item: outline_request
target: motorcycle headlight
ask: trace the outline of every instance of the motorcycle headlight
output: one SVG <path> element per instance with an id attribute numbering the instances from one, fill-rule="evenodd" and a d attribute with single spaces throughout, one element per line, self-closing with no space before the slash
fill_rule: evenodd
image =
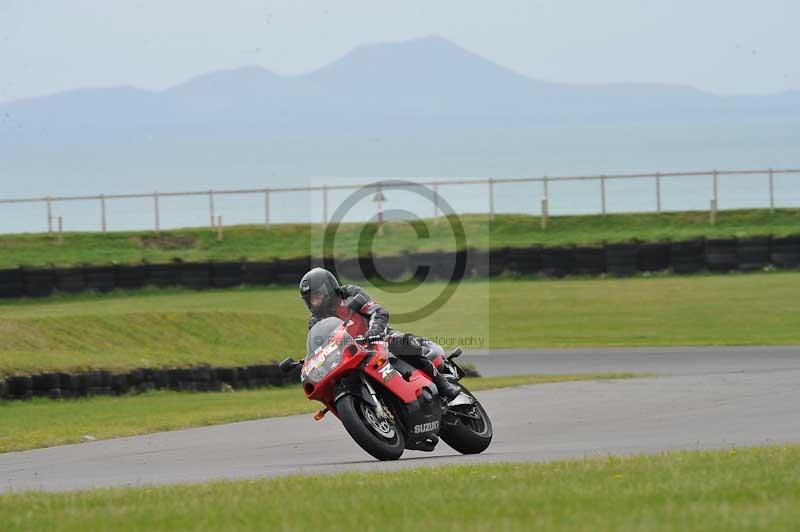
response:
<path id="1" fill-rule="evenodd" d="M 318 383 L 337 367 L 341 361 L 342 355 L 340 347 L 334 340 L 326 345 L 319 348 L 312 356 L 308 357 L 304 363 L 301 373 L 301 381 L 308 381 L 314 384 Z"/>

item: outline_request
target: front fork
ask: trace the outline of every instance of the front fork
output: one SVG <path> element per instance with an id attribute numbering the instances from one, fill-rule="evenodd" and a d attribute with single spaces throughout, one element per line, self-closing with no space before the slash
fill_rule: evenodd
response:
<path id="1" fill-rule="evenodd" d="M 376 414 L 382 419 L 386 419 L 390 421 L 394 420 L 389 416 L 387 414 L 373 387 L 369 381 L 365 374 L 361 373 L 359 375 L 362 382 L 368 391 L 374 402 Z"/>

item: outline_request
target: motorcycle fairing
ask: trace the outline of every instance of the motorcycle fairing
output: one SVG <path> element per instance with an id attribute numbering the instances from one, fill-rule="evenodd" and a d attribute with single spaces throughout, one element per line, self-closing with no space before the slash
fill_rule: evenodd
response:
<path id="1" fill-rule="evenodd" d="M 414 443 L 435 436 L 438 432 L 442 414 L 441 401 L 438 400 L 438 390 L 424 372 L 399 359 L 391 358 L 376 369 L 372 363 L 368 363 L 365 368 L 367 375 L 378 382 L 382 382 L 392 395 L 398 399 L 397 403 L 404 411 L 401 416 L 408 443 Z M 383 375 L 391 373 L 392 377 L 383 381 Z M 409 374 L 410 378 L 406 381 L 404 376 Z"/>

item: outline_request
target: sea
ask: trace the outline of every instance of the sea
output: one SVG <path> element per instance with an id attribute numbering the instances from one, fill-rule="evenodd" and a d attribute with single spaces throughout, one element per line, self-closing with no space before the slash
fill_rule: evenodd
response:
<path id="1" fill-rule="evenodd" d="M 209 191 L 269 188 L 269 223 L 317 223 L 326 220 L 360 221 L 374 218 L 379 208 L 389 217 L 429 217 L 449 209 L 456 214 L 489 212 L 490 193 L 488 184 L 458 185 L 454 181 L 548 176 L 549 215 L 601 213 L 602 203 L 600 180 L 558 181 L 558 177 L 751 169 L 800 169 L 800 121 L 772 119 L 759 121 L 735 121 L 690 125 L 680 123 L 547 126 L 526 128 L 448 129 L 411 133 L 344 133 L 340 135 L 277 135 L 261 138 L 144 138 L 125 143 L 114 142 L 43 147 L 32 145 L 0 152 L 0 199 L 11 199 L 140 193 L 205 192 L 191 197 L 158 197 L 158 225 L 161 230 L 211 225 Z M 609 179 L 605 182 L 606 213 L 653 212 L 657 207 L 655 178 Z M 717 177 L 718 209 L 756 208 L 770 206 L 769 176 L 765 174 Z M 661 210 L 709 210 L 714 180 L 709 176 L 661 178 Z M 151 196 L 139 199 L 107 199 L 104 205 L 107 231 L 153 230 L 156 226 L 155 200 Z M 266 222 L 265 194 L 214 194 L 214 217 L 221 216 L 225 226 Z M 50 212 L 54 229 L 60 216 L 64 231 L 99 231 L 102 227 L 102 202 L 95 200 L 53 201 Z M 543 184 L 537 183 L 496 183 L 493 188 L 494 212 L 540 214 Z M 0 204 L 0 233 L 36 233 L 48 230 L 48 215 L 45 202 Z M 776 174 L 772 180 L 775 207 L 800 207 L 800 173 Z M 358 187 L 387 180 L 450 182 L 437 187 L 439 200 L 413 186 L 385 189 L 379 204 L 373 191 L 361 191 Z M 329 186 L 329 191 L 279 190 Z"/>

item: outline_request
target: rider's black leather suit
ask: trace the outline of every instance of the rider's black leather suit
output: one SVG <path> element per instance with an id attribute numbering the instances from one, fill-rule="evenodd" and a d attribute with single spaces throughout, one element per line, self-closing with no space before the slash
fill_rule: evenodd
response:
<path id="1" fill-rule="evenodd" d="M 432 366 L 431 361 L 438 355 L 444 356 L 443 348 L 430 340 L 394 330 L 388 326 L 389 314 L 387 310 L 372 299 L 361 287 L 354 285 L 344 285 L 340 287 L 341 301 L 335 307 L 323 308 L 318 312 L 311 315 L 308 322 L 309 330 L 319 321 L 328 317 L 336 316 L 342 319 L 346 319 L 350 312 L 348 304 L 354 296 L 361 294 L 369 301 L 358 311 L 368 323 L 368 329 L 365 336 L 383 336 L 388 343 L 390 352 L 415 367 L 432 374 Z"/>

